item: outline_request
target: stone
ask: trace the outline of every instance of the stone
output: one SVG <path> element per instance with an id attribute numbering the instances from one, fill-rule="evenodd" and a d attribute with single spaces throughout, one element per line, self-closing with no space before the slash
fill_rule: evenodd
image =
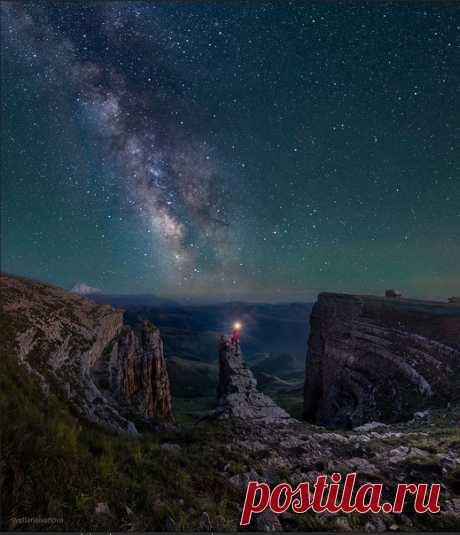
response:
<path id="1" fill-rule="evenodd" d="M 386 427 L 386 424 L 379 422 L 370 422 L 354 428 L 353 429 L 354 431 L 359 432 L 363 432 L 365 433 L 373 430 L 379 428 Z"/>
<path id="2" fill-rule="evenodd" d="M 159 330 L 148 321 L 144 321 L 138 333 L 130 328 L 125 327 L 120 336 L 111 356 L 110 369 L 115 371 L 115 388 L 118 388 L 121 395 L 132 406 L 136 407 L 137 411 L 146 417 L 154 417 L 167 418 L 171 416 L 171 398 L 169 380 L 163 350 L 163 345 Z"/>
<path id="3" fill-rule="evenodd" d="M 398 463 L 405 460 L 409 455 L 409 448 L 405 446 L 400 446 L 398 447 L 393 449 L 389 451 L 390 456 L 389 461 L 391 463 Z"/>
<path id="4" fill-rule="evenodd" d="M 451 512 L 460 516 L 460 497 L 456 497 L 446 503 L 449 512 Z"/>
<path id="5" fill-rule="evenodd" d="M 95 514 L 101 514 L 110 515 L 111 513 L 110 509 L 107 503 L 103 502 L 97 502 L 95 506 Z"/>
<path id="6" fill-rule="evenodd" d="M 266 424 L 284 422 L 288 423 L 293 419 L 269 397 L 258 391 L 256 379 L 250 369 L 246 367 L 243 361 L 240 344 L 232 342 L 229 336 L 223 336 L 220 343 L 219 352 L 218 406 L 216 412 L 221 418 L 229 418 Z"/>
<path id="7" fill-rule="evenodd" d="M 207 512 L 203 512 L 200 518 L 199 523 L 199 531 L 204 532 L 209 532 L 213 531 L 212 525 L 209 516 Z"/>
<path id="8" fill-rule="evenodd" d="M 254 523 L 257 531 L 264 532 L 270 532 L 283 531 L 278 516 L 269 510 L 266 510 L 261 513 L 255 515 L 255 519 Z"/>
<path id="9" fill-rule="evenodd" d="M 336 526 L 339 531 L 343 531 L 348 532 L 352 531 L 352 528 L 347 518 L 342 516 L 340 516 L 336 518 L 335 523 Z"/>
<path id="10" fill-rule="evenodd" d="M 165 531 L 170 532 L 176 532 L 177 530 L 176 523 L 174 519 L 171 515 L 168 514 L 166 517 L 165 522 Z"/>
<path id="11" fill-rule="evenodd" d="M 364 526 L 364 531 L 367 532 L 384 532 L 387 530 L 384 522 L 381 518 L 377 517 L 374 517 L 373 519 L 366 522 Z"/>
<path id="12" fill-rule="evenodd" d="M 260 482 L 264 480 L 252 467 L 249 471 L 242 474 L 236 474 L 228 478 L 229 483 L 236 488 L 240 490 L 245 490 L 247 485 L 249 481 L 256 481 Z"/>

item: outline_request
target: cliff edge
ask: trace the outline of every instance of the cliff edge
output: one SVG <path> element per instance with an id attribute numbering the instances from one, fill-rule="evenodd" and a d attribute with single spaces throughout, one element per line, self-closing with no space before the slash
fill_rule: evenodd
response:
<path id="1" fill-rule="evenodd" d="M 396 422 L 411 419 L 414 412 L 434 407 L 445 407 L 449 403 L 458 401 L 460 389 L 460 307 L 456 304 L 340 294 L 322 293 L 314 306 L 310 320 L 311 328 L 307 358 L 304 397 L 304 416 L 306 420 L 324 425 L 349 428 L 371 421 Z"/>
<path id="2" fill-rule="evenodd" d="M 0 280 L 2 299 L 1 323 L 2 336 L 5 340 L 4 350 L 38 380 L 45 395 L 52 389 L 60 392 L 79 414 L 88 420 L 116 432 L 138 434 L 138 423 L 149 425 L 155 419 L 171 419 L 171 396 L 162 343 L 159 330 L 147 321 L 136 331 L 123 324 L 123 312 L 106 305 L 99 305 L 68 291 L 24 278 L 2 274 Z"/>

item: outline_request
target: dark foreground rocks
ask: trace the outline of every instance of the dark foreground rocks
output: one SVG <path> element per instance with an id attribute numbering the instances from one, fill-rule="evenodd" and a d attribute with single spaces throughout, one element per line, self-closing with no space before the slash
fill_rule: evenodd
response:
<path id="1" fill-rule="evenodd" d="M 294 486 L 301 482 L 309 482 L 312 487 L 319 475 L 337 472 L 344 476 L 355 471 L 357 475 L 357 486 L 366 483 L 381 483 L 383 487 L 383 501 L 393 501 L 397 483 L 441 483 L 440 513 L 415 514 L 412 499 L 407 499 L 407 504 L 402 514 L 384 513 L 351 514 L 313 513 L 296 514 L 291 511 L 276 516 L 279 527 L 275 528 L 270 516 L 254 515 L 252 527 L 257 530 L 289 531 L 294 530 L 369 531 L 459 530 L 460 524 L 460 407 L 456 406 L 445 410 L 429 411 L 406 423 L 379 426 L 374 428 L 331 432 L 321 427 L 299 422 L 286 425 L 265 426 L 233 423 L 232 433 L 233 437 L 225 447 L 228 458 L 238 458 L 241 469 L 237 473 L 225 466 L 228 471 L 222 473 L 231 485 L 240 490 L 242 497 L 248 481 L 252 480 L 269 483 L 271 487 L 281 482 L 289 482 Z"/>

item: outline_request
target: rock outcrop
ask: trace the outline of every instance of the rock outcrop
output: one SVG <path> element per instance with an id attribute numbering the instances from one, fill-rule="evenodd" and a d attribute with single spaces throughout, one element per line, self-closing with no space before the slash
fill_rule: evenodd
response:
<path id="1" fill-rule="evenodd" d="M 115 379 L 115 385 L 119 387 L 123 397 L 142 414 L 147 417 L 169 417 L 171 413 L 171 400 L 169 380 L 163 350 L 163 344 L 159 329 L 155 327 L 148 321 L 144 321 L 139 334 L 128 328 L 124 328 L 118 340 L 117 349 L 111 354 L 111 365 L 116 372 Z"/>
<path id="2" fill-rule="evenodd" d="M 92 368 L 91 373 L 99 390 L 105 394 L 106 398 L 114 398 L 123 408 L 125 413 L 133 412 L 135 416 L 146 418 L 169 418 L 171 414 L 171 400 L 169 380 L 163 350 L 163 346 L 159 329 L 149 322 L 145 321 L 135 330 L 130 327 L 123 325 L 118 334 L 107 347 Z"/>
<path id="3" fill-rule="evenodd" d="M 38 379 L 45 394 L 54 388 L 60 391 L 79 413 L 88 420 L 116 432 L 138 434 L 138 423 L 147 424 L 153 423 L 153 419 L 171 419 L 171 399 L 167 372 L 159 330 L 146 321 L 137 331 L 123 324 L 123 312 L 106 305 L 100 305 L 70 292 L 31 280 L 5 275 L 1 275 L 2 303 L 2 326 L 8 330 L 8 337 L 15 340 L 15 346 L 12 350 L 20 363 Z"/>
<path id="4" fill-rule="evenodd" d="M 221 417 L 238 419 L 255 423 L 280 423 L 292 421 L 289 415 L 270 398 L 257 390 L 257 382 L 252 373 L 244 364 L 239 343 L 232 343 L 229 336 L 223 336 L 220 343 L 219 354 L 219 365 L 218 404 L 217 412 Z"/>
<path id="5" fill-rule="evenodd" d="M 448 304 L 401 299 L 397 300 L 378 297 L 321 293 L 312 311 L 304 397 L 304 416 L 309 421 L 331 426 L 350 428 L 372 421 L 395 422 L 410 419 L 415 412 L 431 407 L 443 407 L 449 403 L 458 401 L 460 389 L 460 307 Z"/>

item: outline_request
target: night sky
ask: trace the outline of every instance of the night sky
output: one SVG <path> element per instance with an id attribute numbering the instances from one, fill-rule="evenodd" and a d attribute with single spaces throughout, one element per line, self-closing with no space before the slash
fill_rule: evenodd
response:
<path id="1" fill-rule="evenodd" d="M 151 293 L 182 298 L 265 300 L 313 300 L 321 290 L 379 294 L 393 286 L 416 298 L 443 298 L 460 292 L 460 4 L 454 2 L 254 1 L 215 2 L 109 2 L 1 3 L 2 57 L 1 97 L 2 113 L 2 270 L 43 280 L 69 288 L 79 281 L 111 293 Z"/>

